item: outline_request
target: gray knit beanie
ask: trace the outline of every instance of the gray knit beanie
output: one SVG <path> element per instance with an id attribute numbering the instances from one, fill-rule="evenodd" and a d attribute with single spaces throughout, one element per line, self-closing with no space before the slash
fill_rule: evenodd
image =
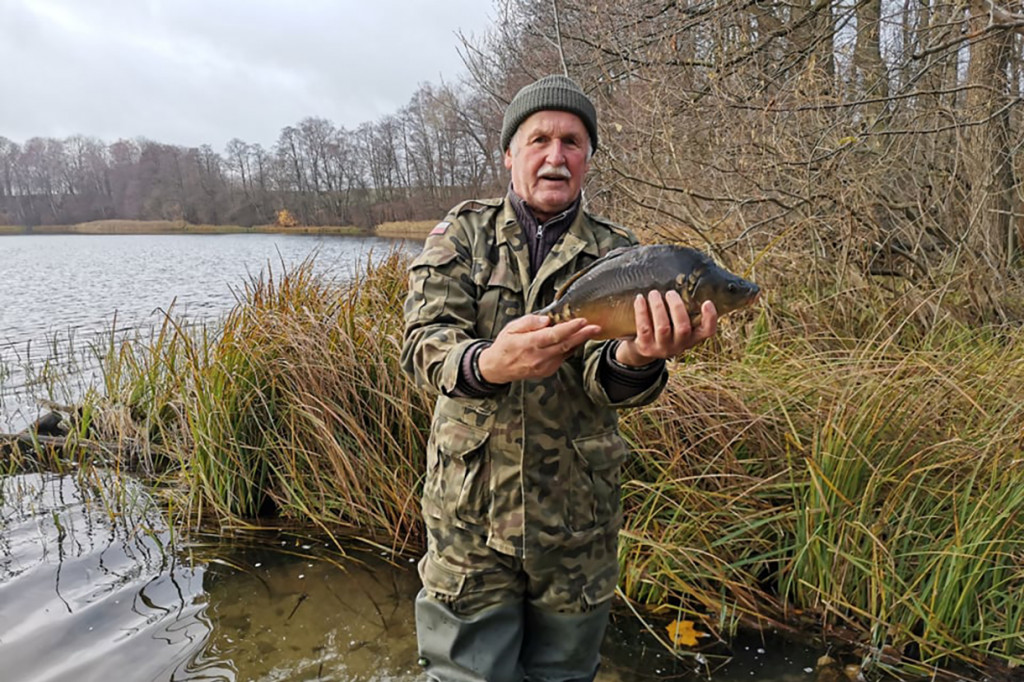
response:
<path id="1" fill-rule="evenodd" d="M 593 104 L 573 80 L 563 75 L 548 75 L 520 89 L 508 106 L 504 115 L 501 137 L 501 151 L 507 150 L 511 140 L 521 123 L 531 115 L 541 110 L 558 110 L 570 112 L 578 116 L 586 126 L 591 140 L 591 152 L 596 151 L 598 145 L 597 120 L 596 112 Z"/>

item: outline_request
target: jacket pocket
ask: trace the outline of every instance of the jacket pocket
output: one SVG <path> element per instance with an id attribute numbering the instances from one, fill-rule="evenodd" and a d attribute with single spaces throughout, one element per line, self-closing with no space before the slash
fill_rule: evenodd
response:
<path id="1" fill-rule="evenodd" d="M 493 339 L 508 322 L 523 315 L 525 311 L 525 303 L 522 283 L 518 278 L 516 262 L 511 257 L 491 267 L 490 275 L 482 287 L 478 307 L 477 333 L 480 338 Z"/>
<path id="2" fill-rule="evenodd" d="M 460 421 L 442 418 L 435 424 L 427 449 L 428 471 L 424 491 L 424 506 L 426 510 L 454 520 L 460 526 L 479 526 L 485 524 L 490 504 L 490 461 L 485 446 L 489 433 L 485 430 L 473 427 Z"/>
<path id="3" fill-rule="evenodd" d="M 450 569 L 431 553 L 427 553 L 423 556 L 418 564 L 418 571 L 423 585 L 430 595 L 439 601 L 451 605 L 461 596 L 466 578 L 466 574 Z"/>
<path id="4" fill-rule="evenodd" d="M 620 511 L 620 468 L 628 453 L 628 446 L 616 430 L 573 440 L 575 455 L 571 477 L 568 499 L 567 519 L 570 530 L 581 531 L 618 524 Z"/>

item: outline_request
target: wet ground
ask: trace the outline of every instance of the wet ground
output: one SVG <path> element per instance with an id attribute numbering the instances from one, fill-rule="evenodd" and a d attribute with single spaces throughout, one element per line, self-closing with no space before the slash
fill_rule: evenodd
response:
<path id="1" fill-rule="evenodd" d="M 0 679 L 21 682 L 65 681 L 312 680 L 401 682 L 420 680 L 411 605 L 419 586 L 412 558 L 396 559 L 386 552 L 354 548 L 343 554 L 322 541 L 294 534 L 264 532 L 175 538 L 145 489 L 98 472 L 81 481 L 69 476 L 29 474 L 0 478 Z M 605 641 L 599 682 L 638 682 L 642 680 L 690 680 L 790 682 L 813 679 L 813 664 L 821 652 L 777 638 L 745 636 L 730 643 L 731 657 L 708 656 L 678 658 L 664 648 L 621 603 Z"/>

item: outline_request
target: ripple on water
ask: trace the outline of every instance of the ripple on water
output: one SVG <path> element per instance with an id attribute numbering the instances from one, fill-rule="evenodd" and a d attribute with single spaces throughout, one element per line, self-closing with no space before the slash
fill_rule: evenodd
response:
<path id="1" fill-rule="evenodd" d="M 49 474 L 27 474 L 0 478 L 0 605 L 0 657 L 2 678 L 27 682 L 48 680 L 105 681 L 114 680 L 279 680 L 318 679 L 348 682 L 411 682 L 418 677 L 411 603 L 419 584 L 414 570 L 393 565 L 376 556 L 346 557 L 306 538 L 268 534 L 248 538 L 197 537 L 183 547 L 175 547 L 162 517 L 140 484 L 99 472 L 87 479 Z"/>
<path id="2" fill-rule="evenodd" d="M 5 616 L 0 621 L 0 653 L 5 679 L 30 680 L 160 679 L 162 674 L 192 656 L 210 631 L 200 615 L 204 607 L 203 566 L 190 566 L 166 550 L 171 537 L 141 487 L 100 472 L 86 480 L 50 474 L 26 474 L 0 479 L 0 598 Z"/>

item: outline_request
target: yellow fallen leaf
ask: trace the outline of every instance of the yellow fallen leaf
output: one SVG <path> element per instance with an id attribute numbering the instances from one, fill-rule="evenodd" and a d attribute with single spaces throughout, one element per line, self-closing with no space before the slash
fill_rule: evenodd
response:
<path id="1" fill-rule="evenodd" d="M 694 629 L 694 622 L 686 620 L 678 620 L 667 625 L 666 628 L 669 636 L 675 645 L 696 646 L 698 637 L 708 637 L 708 633 L 701 632 Z"/>

